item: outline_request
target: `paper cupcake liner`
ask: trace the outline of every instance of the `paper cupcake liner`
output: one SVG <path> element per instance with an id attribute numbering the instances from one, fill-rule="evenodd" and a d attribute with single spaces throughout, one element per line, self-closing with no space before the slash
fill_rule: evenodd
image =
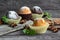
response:
<path id="1" fill-rule="evenodd" d="M 43 14 L 32 14 L 32 18 L 34 19 L 38 18 L 42 18 Z"/>
<path id="2" fill-rule="evenodd" d="M 10 19 L 9 23 L 10 21 L 10 23 L 14 22 L 14 23 L 18 24 L 22 18 L 23 17 L 19 17 L 19 19 L 13 20 L 15 19 Z"/>
<path id="3" fill-rule="evenodd" d="M 49 26 L 49 24 L 47 22 L 45 26 L 38 26 L 40 27 L 36 26 L 38 27 L 34 26 L 30 26 L 30 28 L 34 30 L 39 34 L 41 34 L 46 33 L 47 29 Z"/>

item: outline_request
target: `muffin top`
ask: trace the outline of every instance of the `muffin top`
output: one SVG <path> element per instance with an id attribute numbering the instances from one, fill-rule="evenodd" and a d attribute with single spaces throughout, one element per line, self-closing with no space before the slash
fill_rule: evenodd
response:
<path id="1" fill-rule="evenodd" d="M 42 11 L 41 7 L 37 6 L 33 6 L 32 10 L 35 14 L 36 13 L 42 14 L 43 11 Z"/>
<path id="2" fill-rule="evenodd" d="M 33 26 L 43 26 L 47 23 L 46 22 L 43 18 L 38 19 L 38 18 L 34 20 L 34 22 Z"/>
<path id="3" fill-rule="evenodd" d="M 18 14 L 31 14 L 31 11 L 29 7 L 25 6 L 21 7 L 19 11 L 21 12 Z"/>
<path id="4" fill-rule="evenodd" d="M 7 17 L 10 19 L 18 19 L 19 18 L 18 14 L 14 11 L 8 11 Z"/>

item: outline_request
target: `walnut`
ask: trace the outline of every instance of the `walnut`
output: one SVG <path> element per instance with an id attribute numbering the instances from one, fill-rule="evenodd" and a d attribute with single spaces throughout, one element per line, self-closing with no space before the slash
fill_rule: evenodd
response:
<path id="1" fill-rule="evenodd" d="M 3 22 L 0 18 L 0 25 L 4 23 Z"/>
<path id="2" fill-rule="evenodd" d="M 44 20 L 49 23 L 50 27 L 52 25 L 54 25 L 54 21 L 52 20 Z"/>
<path id="3" fill-rule="evenodd" d="M 51 26 L 47 29 L 55 33 L 56 32 L 58 32 L 58 28 L 53 27 L 55 26 Z"/>
<path id="4" fill-rule="evenodd" d="M 13 23 L 9 24 L 9 25 L 14 28 L 15 27 L 18 25 L 14 23 Z"/>
<path id="5" fill-rule="evenodd" d="M 55 18 L 54 21 L 55 24 L 60 24 L 60 19 L 59 18 Z"/>
<path id="6" fill-rule="evenodd" d="M 27 20 L 25 19 L 23 20 L 21 20 L 20 23 L 21 24 L 25 23 Z"/>

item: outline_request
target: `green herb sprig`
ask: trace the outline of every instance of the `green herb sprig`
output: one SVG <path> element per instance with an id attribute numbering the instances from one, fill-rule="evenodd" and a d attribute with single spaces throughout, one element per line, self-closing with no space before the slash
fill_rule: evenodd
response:
<path id="1" fill-rule="evenodd" d="M 29 35 L 36 35 L 36 32 L 34 30 L 30 29 L 24 29 L 23 32 L 24 34 Z"/>
<path id="2" fill-rule="evenodd" d="M 44 12 L 44 16 L 43 14 L 44 18 L 51 19 L 52 17 L 52 15 L 50 13 L 46 12 Z"/>
<path id="3" fill-rule="evenodd" d="M 9 21 L 9 19 L 5 16 L 3 16 L 2 19 L 3 22 L 8 23 Z"/>

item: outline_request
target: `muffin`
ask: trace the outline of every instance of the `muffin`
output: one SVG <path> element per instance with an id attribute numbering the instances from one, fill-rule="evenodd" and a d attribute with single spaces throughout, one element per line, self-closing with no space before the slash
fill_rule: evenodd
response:
<path id="1" fill-rule="evenodd" d="M 32 15 L 33 19 L 37 18 L 42 17 L 44 13 L 43 13 L 42 9 L 38 6 L 33 6 L 32 10 L 33 14 Z"/>
<path id="2" fill-rule="evenodd" d="M 19 12 L 18 12 L 21 17 L 22 15 L 22 19 L 31 20 L 32 18 L 32 16 L 30 8 L 26 6 L 24 6 L 20 8 Z"/>
<path id="3" fill-rule="evenodd" d="M 43 11 L 42 11 L 41 7 L 37 6 L 33 6 L 32 11 L 33 13 L 42 14 Z"/>
<path id="4" fill-rule="evenodd" d="M 10 19 L 5 16 L 3 16 L 2 19 L 3 22 L 9 24 L 13 24 L 11 23 L 18 24 L 19 24 L 22 18 L 20 15 L 18 19 Z"/>
<path id="5" fill-rule="evenodd" d="M 34 30 L 39 34 L 41 34 L 46 33 L 47 29 L 49 26 L 49 24 L 42 18 L 37 18 L 36 20 L 35 18 L 33 25 L 29 25 L 30 28 Z"/>

